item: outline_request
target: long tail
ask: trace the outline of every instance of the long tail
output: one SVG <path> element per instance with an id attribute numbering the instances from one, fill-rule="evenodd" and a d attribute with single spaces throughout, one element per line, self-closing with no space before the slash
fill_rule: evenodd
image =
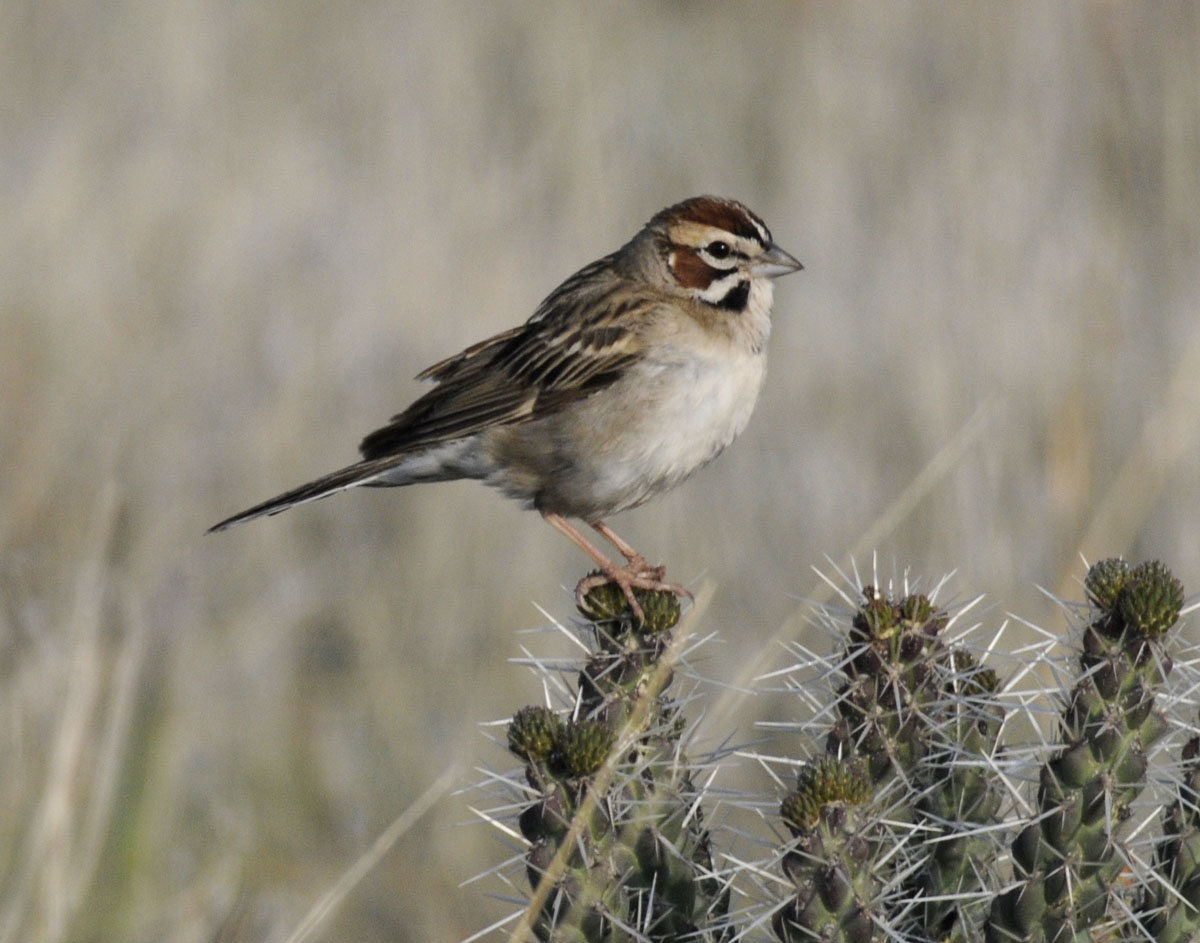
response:
<path id="1" fill-rule="evenodd" d="M 379 478 L 389 472 L 394 472 L 399 463 L 397 455 L 359 462 L 336 471 L 286 492 L 236 514 L 210 527 L 208 533 L 220 531 L 257 518 L 276 514 L 296 506 L 313 501 L 357 486 L 378 483 Z M 389 483 L 400 484 L 404 482 L 395 481 Z"/>

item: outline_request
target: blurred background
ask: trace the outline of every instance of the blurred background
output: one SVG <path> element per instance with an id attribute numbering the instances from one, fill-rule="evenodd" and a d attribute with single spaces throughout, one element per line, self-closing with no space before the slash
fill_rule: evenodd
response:
<path id="1" fill-rule="evenodd" d="M 571 590 L 588 562 L 534 515 L 471 482 L 343 495 L 220 535 L 202 535 L 219 518 L 354 459 L 358 440 L 418 395 L 420 369 L 526 317 L 561 278 L 628 239 L 659 207 L 705 191 L 745 200 L 807 268 L 778 284 L 770 374 L 752 426 L 728 453 L 671 495 L 614 521 L 619 531 L 678 580 L 716 587 L 698 630 L 719 632 L 695 667 L 716 682 L 740 682 L 787 661 L 779 640 L 804 635 L 803 605 L 852 554 L 864 572 L 949 579 L 942 601 L 987 597 L 972 616 L 997 627 L 1010 615 L 1061 632 L 1067 622 L 1038 586 L 1079 599 L 1084 558 L 1161 556 L 1193 592 L 1200 584 L 1200 6 L 1190 3 L 635 3 L 289 2 L 9 0 L 0 18 L 0 940 L 285 940 L 346 869 L 433 784 L 433 802 L 310 937 L 325 940 L 459 940 L 514 910 L 468 880 L 511 854 L 470 812 L 480 768 L 514 768 L 487 725 L 542 697 L 540 681 L 509 658 L 572 650 L 563 636 L 525 632 L 573 616 Z M 755 723 L 789 706 L 717 690 L 700 741 L 757 737 Z M 719 786 L 771 792 L 756 769 L 731 769 Z"/>

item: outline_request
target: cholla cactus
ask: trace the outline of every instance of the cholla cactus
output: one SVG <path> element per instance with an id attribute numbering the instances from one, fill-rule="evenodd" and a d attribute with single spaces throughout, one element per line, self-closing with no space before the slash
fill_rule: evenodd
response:
<path id="1" fill-rule="evenodd" d="M 530 845 L 525 861 L 530 886 L 543 892 L 544 902 L 531 921 L 539 939 L 561 941 L 719 940 L 727 936 L 728 887 L 714 875 L 707 831 L 689 766 L 679 744 L 682 728 L 675 705 L 661 694 L 670 680 L 669 650 L 681 611 L 672 593 L 637 592 L 646 619 L 636 624 L 621 591 L 605 584 L 588 594 L 584 614 L 593 619 L 594 651 L 579 675 L 574 710 L 566 717 L 542 707 L 524 707 L 508 726 L 509 749 L 527 763 L 526 780 L 537 796 L 520 815 L 519 826 Z"/>
<path id="2" fill-rule="evenodd" d="M 1068 644 L 1078 644 L 1070 687 L 1017 690 L 1034 669 L 1063 672 L 1055 636 L 1006 659 L 997 642 L 959 624 L 970 605 L 943 611 L 934 591 L 890 593 L 867 585 L 850 617 L 819 611 L 838 639 L 833 655 L 821 657 L 793 642 L 801 663 L 780 674 L 813 716 L 802 719 L 799 773 L 778 809 L 791 839 L 766 863 L 713 867 L 714 842 L 702 820 L 698 769 L 682 754 L 680 705 L 664 697 L 679 644 L 677 599 L 668 594 L 639 594 L 646 620 L 635 624 L 622 593 L 602 585 L 585 600 L 593 645 L 563 709 L 524 707 L 508 725 L 508 748 L 525 763 L 526 797 L 518 825 L 529 844 L 522 857 L 534 897 L 514 937 L 561 941 L 694 941 L 755 938 L 768 924 L 781 941 L 935 943 L 1074 943 L 1200 940 L 1200 725 L 1180 720 L 1180 705 L 1160 693 L 1173 666 L 1170 633 L 1183 608 L 1183 587 L 1162 564 L 1105 560 L 1090 569 L 1084 584 L 1090 607 Z M 1008 742 L 1032 729 L 1045 739 L 1039 712 L 1052 692 L 1059 696 L 1055 742 Z M 731 900 L 731 895 L 781 884 L 789 890 L 761 908 Z M 1160 763 L 1182 737 L 1166 737 L 1172 726 L 1193 733 L 1176 768 Z M 1194 651 L 1177 669 L 1196 691 L 1199 659 Z M 1158 794 L 1145 790 L 1150 762 L 1157 763 Z M 769 769 L 780 750 L 760 758 Z"/>
<path id="3" fill-rule="evenodd" d="M 1080 678 L 1071 693 L 1061 721 L 1062 743 L 1055 756 L 1042 767 L 1037 800 L 1039 814 L 1019 833 L 1012 850 L 1017 884 L 994 900 L 986 930 L 989 943 L 1019 940 L 1062 942 L 1092 940 L 1091 928 L 1113 919 L 1114 906 L 1126 890 L 1119 878 L 1126 859 L 1116 851 L 1117 829 L 1128 816 L 1130 805 L 1146 785 L 1147 751 L 1168 729 L 1167 718 L 1156 708 L 1157 693 L 1173 665 L 1164 648 L 1164 635 L 1177 621 L 1182 605 L 1183 587 L 1165 567 L 1154 561 L 1131 569 L 1121 560 L 1105 560 L 1091 568 L 1084 585 L 1098 612 L 1084 631 Z"/>
<path id="4" fill-rule="evenodd" d="M 995 671 L 982 667 L 968 650 L 953 647 L 939 663 L 943 694 L 930 715 L 935 747 L 923 757 L 916 780 L 922 790 L 916 802 L 921 866 L 904 890 L 917 904 L 904 924 L 915 939 L 959 940 L 970 939 L 969 928 L 978 923 L 987 901 L 982 892 L 994 878 L 999 840 L 994 826 L 1001 821 L 1005 796 L 998 773 L 1010 764 L 999 741 L 1006 713 L 999 703 L 1000 681 Z"/>
<path id="5" fill-rule="evenodd" d="M 1148 752 L 1169 726 L 1155 699 L 1172 666 L 1164 642 L 1182 607 L 1182 586 L 1157 562 L 1134 567 L 1110 559 L 1091 568 L 1084 586 L 1094 609 L 1081 637 L 1078 679 L 1064 702 L 1059 744 L 1041 770 L 1034 814 L 1021 822 L 1010 809 L 1028 750 L 1010 749 L 1002 740 L 1007 715 L 999 677 L 970 652 L 944 638 L 951 620 L 923 595 L 910 593 L 893 599 L 870 585 L 845 634 L 844 648 L 828 662 L 843 680 L 834 686 L 833 724 L 824 737 L 825 751 L 862 772 L 872 789 L 871 800 L 836 819 L 843 831 L 835 861 L 808 854 L 808 862 L 855 899 L 841 902 L 838 920 L 811 918 L 812 878 L 800 882 L 792 845 L 782 860 L 798 891 L 776 916 L 774 927 L 780 939 L 956 941 L 1082 943 L 1104 925 L 1111 936 L 1132 927 L 1155 934 L 1128 939 L 1200 940 L 1200 813 L 1196 813 L 1200 775 L 1189 766 L 1155 857 L 1156 875 L 1122 876 L 1131 856 L 1118 852 L 1118 829 L 1145 783 Z M 785 802 L 782 815 L 795 834 L 797 813 L 811 764 L 801 770 L 801 785 Z M 1192 765 L 1200 751 L 1199 738 L 1184 753 Z M 1014 870 L 1009 878 L 999 868 L 1008 861 Z M 820 718 L 804 728 L 813 736 Z"/>
<path id="6" fill-rule="evenodd" d="M 980 885 L 998 850 L 991 825 L 997 820 L 1003 799 L 995 776 L 1004 711 L 997 704 L 998 678 L 963 647 L 947 644 L 943 637 L 951 620 L 925 595 L 914 592 L 892 599 L 874 586 L 865 587 L 863 602 L 852 618 L 840 655 L 833 660 L 844 679 L 833 694 L 836 718 L 825 740 L 826 752 L 859 767 L 873 794 L 870 821 L 876 823 L 859 836 L 870 852 L 854 858 L 856 888 L 873 888 L 875 896 L 857 901 L 858 913 L 873 913 L 872 934 L 884 926 L 911 939 L 950 939 L 964 923 L 963 908 L 982 909 Z M 870 939 L 866 926 L 860 925 L 842 939 Z M 785 940 L 801 938 L 785 932 L 777 918 L 776 933 Z M 806 892 L 804 888 L 783 913 L 792 913 Z"/>
<path id="7" fill-rule="evenodd" d="M 828 736 L 826 752 L 838 756 L 855 755 L 864 761 L 868 775 L 875 785 L 887 784 L 895 775 L 907 776 L 915 771 L 933 746 L 931 729 L 924 721 L 927 710 L 941 698 L 938 662 L 945 650 L 939 636 L 947 621 L 944 614 L 935 612 L 927 597 L 914 593 L 894 602 L 870 585 L 863 590 L 866 600 L 854 616 L 846 643 L 843 671 L 847 680 L 835 697 L 835 708 L 839 716 Z"/>
<path id="8" fill-rule="evenodd" d="M 861 766 L 826 756 L 802 767 L 795 790 L 782 801 L 780 813 L 794 838 L 783 859 L 783 868 L 797 887 L 797 893 L 774 917 L 773 926 L 778 937 L 786 943 L 817 940 L 854 942 L 871 940 L 875 926 L 870 904 L 878 898 L 880 891 L 869 863 L 872 857 L 872 829 L 878 829 L 866 806 L 871 797 L 871 781 Z"/>
<path id="9" fill-rule="evenodd" d="M 1184 779 L 1179 783 L 1177 800 L 1166 810 L 1162 839 L 1155 853 L 1153 880 L 1145 881 L 1136 912 L 1127 927 L 1126 940 L 1151 939 L 1165 943 L 1183 943 L 1200 939 L 1200 737 L 1191 737 L 1182 751 Z"/>

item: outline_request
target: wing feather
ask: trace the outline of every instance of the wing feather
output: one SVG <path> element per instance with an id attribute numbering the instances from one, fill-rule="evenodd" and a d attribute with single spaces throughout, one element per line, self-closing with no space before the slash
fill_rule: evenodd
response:
<path id="1" fill-rule="evenodd" d="M 359 446 L 365 460 L 370 460 L 417 451 L 478 433 L 493 426 L 524 422 L 553 413 L 615 382 L 642 354 L 642 341 L 635 324 L 633 296 L 605 259 L 578 272 L 548 297 L 526 323 L 478 343 L 422 372 L 418 378 L 434 380 L 437 385 L 384 427 L 368 435 Z M 615 302 L 623 286 L 631 301 Z"/>

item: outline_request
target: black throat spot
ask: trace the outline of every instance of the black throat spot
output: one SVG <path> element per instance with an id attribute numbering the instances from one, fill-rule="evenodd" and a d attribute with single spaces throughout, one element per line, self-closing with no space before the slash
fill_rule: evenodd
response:
<path id="1" fill-rule="evenodd" d="M 748 280 L 741 280 L 713 306 L 726 310 L 738 312 L 744 311 L 747 305 L 750 291 L 750 284 Z"/>

